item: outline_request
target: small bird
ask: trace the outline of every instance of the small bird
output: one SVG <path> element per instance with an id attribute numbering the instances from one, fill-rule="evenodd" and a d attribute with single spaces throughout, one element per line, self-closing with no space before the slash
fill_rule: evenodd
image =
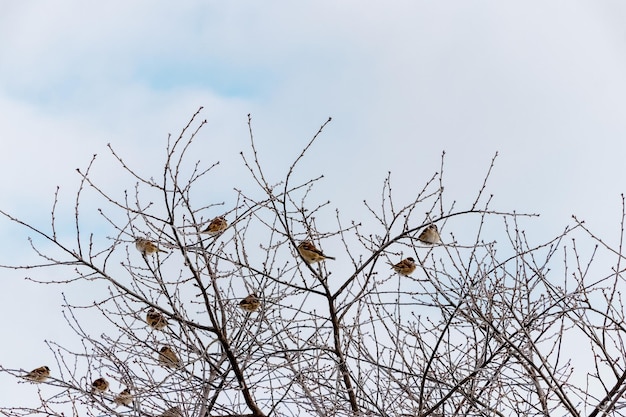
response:
<path id="1" fill-rule="evenodd" d="M 109 382 L 105 379 L 101 377 L 93 381 L 92 386 L 93 391 L 96 392 L 102 393 L 108 390 L 109 386 Z"/>
<path id="2" fill-rule="evenodd" d="M 152 307 L 147 311 L 146 320 L 147 324 L 151 327 L 157 330 L 161 330 L 167 326 L 168 324 L 167 320 L 163 314 L 157 311 Z"/>
<path id="3" fill-rule="evenodd" d="M 240 301 L 239 306 L 244 310 L 249 312 L 253 312 L 257 310 L 260 307 L 261 303 L 260 301 L 255 294 L 251 294 L 246 297 Z"/>
<path id="4" fill-rule="evenodd" d="M 316 248 L 311 241 L 304 241 L 299 244 L 298 249 L 299 253 L 307 263 L 312 264 L 327 259 L 335 260 L 335 258 L 330 256 L 324 255 L 322 251 Z"/>
<path id="5" fill-rule="evenodd" d="M 123 405 L 130 406 L 132 402 L 133 398 L 133 397 L 129 388 L 127 388 L 118 394 L 114 399 L 114 403 L 117 405 Z"/>
<path id="6" fill-rule="evenodd" d="M 182 414 L 179 407 L 175 406 L 177 407 L 173 407 L 163 412 L 159 417 L 182 417 Z"/>
<path id="7" fill-rule="evenodd" d="M 228 222 L 223 216 L 219 216 L 214 218 L 209 224 L 207 228 L 200 233 L 210 234 L 211 235 L 216 235 L 224 231 L 228 226 Z"/>
<path id="8" fill-rule="evenodd" d="M 425 228 L 419 236 L 418 239 L 420 241 L 427 244 L 435 244 L 440 243 L 440 237 L 437 226 L 432 224 Z"/>
<path id="9" fill-rule="evenodd" d="M 395 272 L 399 273 L 401 275 L 408 276 L 415 271 L 416 267 L 415 261 L 413 257 L 409 257 L 392 266 Z"/>
<path id="10" fill-rule="evenodd" d="M 24 376 L 24 378 L 34 382 L 44 382 L 50 375 L 50 371 L 49 367 L 45 366 L 42 366 L 31 371 Z"/>
<path id="11" fill-rule="evenodd" d="M 149 254 L 153 254 L 157 252 L 162 252 L 167 253 L 167 251 L 162 250 L 153 242 L 147 239 L 143 238 L 136 238 L 135 243 L 136 249 L 143 255 Z"/>
<path id="12" fill-rule="evenodd" d="M 173 350 L 167 345 L 165 345 L 160 349 L 158 359 L 159 364 L 165 367 L 173 368 L 177 368 L 181 366 L 181 361 Z"/>

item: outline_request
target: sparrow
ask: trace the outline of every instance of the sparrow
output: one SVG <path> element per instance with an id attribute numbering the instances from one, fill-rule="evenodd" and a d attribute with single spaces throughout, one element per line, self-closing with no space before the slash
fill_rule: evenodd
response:
<path id="1" fill-rule="evenodd" d="M 138 251 L 144 255 L 149 254 L 153 254 L 157 252 L 162 252 L 167 253 L 167 251 L 162 250 L 153 242 L 144 238 L 137 238 L 135 241 L 135 245 Z"/>
<path id="2" fill-rule="evenodd" d="M 159 417 L 182 417 L 182 414 L 179 407 L 175 406 L 177 407 L 173 407 L 163 412 Z"/>
<path id="3" fill-rule="evenodd" d="M 42 366 L 31 371 L 24 376 L 24 378 L 34 382 L 44 382 L 50 375 L 50 371 L 49 367 L 45 366 Z"/>
<path id="4" fill-rule="evenodd" d="M 146 321 L 149 326 L 157 330 L 161 330 L 166 327 L 168 323 L 167 320 L 163 314 L 157 311 L 151 307 L 148 311 L 146 317 Z"/>
<path id="5" fill-rule="evenodd" d="M 413 273 L 416 268 L 415 260 L 411 257 L 407 257 L 409 258 L 404 259 L 400 262 L 392 266 L 395 272 L 399 273 L 401 275 L 408 276 Z"/>
<path id="6" fill-rule="evenodd" d="M 244 310 L 249 312 L 253 312 L 257 310 L 260 307 L 261 303 L 260 301 L 255 294 L 251 294 L 246 297 L 240 301 L 239 306 Z"/>
<path id="7" fill-rule="evenodd" d="M 158 359 L 159 364 L 165 367 L 173 368 L 177 368 L 181 366 L 181 362 L 176 354 L 169 346 L 165 345 L 160 349 Z"/>
<path id="8" fill-rule="evenodd" d="M 435 244 L 440 243 L 440 237 L 437 226 L 432 224 L 425 228 L 419 236 L 418 239 L 420 241 L 427 244 Z"/>
<path id="9" fill-rule="evenodd" d="M 109 382 L 105 379 L 101 377 L 93 381 L 92 386 L 93 391 L 96 392 L 102 393 L 108 390 L 109 386 Z"/>
<path id="10" fill-rule="evenodd" d="M 219 216 L 214 218 L 209 224 L 207 228 L 200 233 L 204 233 L 212 235 L 216 235 L 224 231 L 228 226 L 228 222 L 223 216 Z"/>
<path id="11" fill-rule="evenodd" d="M 120 392 L 114 399 L 114 403 L 117 405 L 123 405 L 130 406 L 132 402 L 133 398 L 133 397 L 129 388 L 127 388 Z"/>
<path id="12" fill-rule="evenodd" d="M 335 260 L 334 257 L 324 255 L 319 249 L 317 249 L 311 241 L 304 241 L 299 244 L 298 249 L 299 252 L 302 257 L 308 264 L 312 264 L 327 259 Z"/>

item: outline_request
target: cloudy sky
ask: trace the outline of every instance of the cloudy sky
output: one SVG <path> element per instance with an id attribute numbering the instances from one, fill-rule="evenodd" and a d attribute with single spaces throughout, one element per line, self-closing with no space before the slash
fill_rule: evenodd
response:
<path id="1" fill-rule="evenodd" d="M 232 165 L 247 145 L 247 113 L 251 114 L 261 156 L 278 180 L 301 148 L 330 116 L 334 119 L 303 165 L 311 176 L 326 174 L 322 187 L 337 205 L 349 211 L 349 202 L 378 197 L 385 174 L 391 170 L 396 190 L 418 191 L 439 167 L 441 152 L 446 151 L 447 196 L 466 202 L 474 195 L 495 152 L 500 152 L 488 192 L 495 194 L 493 208 L 541 213 L 533 229 L 539 238 L 553 236 L 577 214 L 611 243 L 617 242 L 621 193 L 625 191 L 626 102 L 626 6 L 620 1 L 402 1 L 390 2 L 332 1 L 299 2 L 131 1 L 0 1 L 0 140 L 1 208 L 43 226 L 47 221 L 57 185 L 70 207 L 79 179 L 74 169 L 86 166 L 93 154 L 98 154 L 101 177 L 111 189 L 133 187 L 118 175 L 106 148 L 108 142 L 146 173 L 159 173 L 168 133 L 177 134 L 200 105 L 206 120 L 207 159 L 227 161 L 222 172 L 235 182 L 244 171 Z M 40 309 L 59 310 L 58 289 L 26 283 L 23 273 L 2 272 L 6 285 L 0 303 L 5 318 L 29 305 L 36 311 L 19 322 L 9 322 L 7 330 L 20 347 L 5 343 L 0 349 L 0 365 L 33 369 L 48 354 L 42 340 L 56 337 L 62 318 L 52 315 L 42 324 Z M 0 226 L 1 264 L 30 259 L 25 232 L 2 220 Z M 7 395 L 24 395 L 24 387 L 0 391 L 0 403 L 6 403 Z"/>

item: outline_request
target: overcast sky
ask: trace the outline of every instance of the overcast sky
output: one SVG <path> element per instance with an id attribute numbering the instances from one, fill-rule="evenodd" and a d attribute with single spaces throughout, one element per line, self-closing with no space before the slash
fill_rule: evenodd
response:
<path id="1" fill-rule="evenodd" d="M 247 116 L 250 112 L 262 157 L 278 180 L 292 159 L 330 115 L 333 119 L 304 166 L 312 177 L 323 173 L 326 177 L 320 187 L 341 210 L 350 211 L 349 202 L 377 198 L 386 173 L 391 170 L 396 190 L 418 191 L 439 167 L 441 152 L 446 151 L 447 197 L 466 201 L 476 192 L 495 152 L 500 152 L 488 192 L 495 194 L 493 208 L 543 214 L 534 224 L 537 240 L 555 235 L 576 213 L 610 242 L 617 242 L 621 193 L 625 191 L 626 105 L 626 7 L 622 1 L 400 1 L 390 2 L 334 1 L 297 2 L 133 1 L 0 1 L 0 137 L 1 209 L 46 226 L 56 186 L 71 207 L 78 180 L 75 168 L 86 166 L 93 154 L 99 154 L 100 174 L 110 189 L 133 187 L 115 172 L 105 144 L 109 143 L 147 173 L 160 170 L 168 132 L 176 135 L 199 106 L 204 106 L 209 160 L 234 161 L 247 144 Z M 0 300 L 4 320 L 29 305 L 33 311 L 18 322 L 9 321 L 7 330 L 15 342 L 0 346 L 0 365 L 31 369 L 51 358 L 42 340 L 58 336 L 60 295 L 58 287 L 39 286 L 23 281 L 24 274 L 3 273 L 6 285 Z M 29 259 L 26 232 L 0 220 L 1 264 Z M 8 396 L 31 395 L 33 390 L 13 386 L 0 391 L 0 402 L 6 405 Z M 244 170 L 226 165 L 220 172 L 234 182 Z M 42 310 L 54 312 L 44 323 L 38 313 Z"/>

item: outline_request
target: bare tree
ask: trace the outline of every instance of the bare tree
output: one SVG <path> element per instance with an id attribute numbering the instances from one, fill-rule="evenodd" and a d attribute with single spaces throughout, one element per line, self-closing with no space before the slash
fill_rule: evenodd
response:
<path id="1" fill-rule="evenodd" d="M 109 145 L 111 154 L 135 186 L 131 190 L 108 190 L 91 175 L 96 158 L 80 174 L 80 187 L 75 199 L 74 241 L 60 238 L 55 199 L 50 227 L 34 226 L 2 210 L 4 217 L 22 225 L 31 236 L 48 243 L 43 249 L 32 243 L 40 263 L 3 266 L 14 269 L 62 269 L 68 278 L 51 280 L 67 288 L 87 289 L 98 298 L 67 299 L 63 313 L 77 340 L 48 343 L 57 361 L 48 365 L 50 376 L 35 374 L 6 358 L 0 371 L 14 376 L 17 382 L 40 384 L 37 407 L 2 403 L 0 413 L 8 416 L 45 415 L 238 416 L 344 415 L 413 416 L 624 415 L 625 368 L 622 246 L 613 249 L 577 219 L 552 240 L 530 245 L 523 225 L 532 223 L 534 215 L 494 210 L 486 188 L 495 157 L 472 202 L 456 202 L 444 193 L 444 154 L 440 169 L 403 204 L 393 191 L 391 174 L 384 181 L 378 203 L 363 202 L 369 217 L 358 221 L 314 197 L 320 177 L 297 181 L 299 164 L 331 120 L 323 124 L 278 182 L 271 182 L 259 160 L 249 117 L 250 149 L 240 157 L 255 185 L 248 189 L 233 188 L 233 205 L 211 200 L 210 188 L 216 181 L 213 166 L 194 159 L 194 145 L 206 121 L 199 121 L 200 108 L 177 138 L 169 137 L 161 179 L 145 178 Z M 95 200 L 107 232 L 90 230 L 83 220 Z M 98 321 L 97 332 L 84 323 Z"/>

